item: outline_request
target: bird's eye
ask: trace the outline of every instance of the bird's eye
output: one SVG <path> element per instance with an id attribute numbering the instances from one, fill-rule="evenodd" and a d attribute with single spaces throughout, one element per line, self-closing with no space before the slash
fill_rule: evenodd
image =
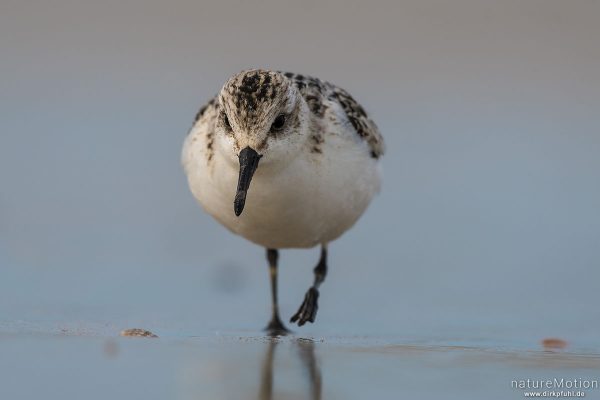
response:
<path id="1" fill-rule="evenodd" d="M 232 129 L 227 115 L 226 113 L 223 113 L 223 117 L 222 118 L 224 126 L 229 130 L 231 130 Z"/>
<path id="2" fill-rule="evenodd" d="M 271 130 L 272 132 L 279 131 L 284 127 L 286 121 L 286 117 L 284 114 L 280 114 L 280 115 L 276 117 L 271 126 Z"/>

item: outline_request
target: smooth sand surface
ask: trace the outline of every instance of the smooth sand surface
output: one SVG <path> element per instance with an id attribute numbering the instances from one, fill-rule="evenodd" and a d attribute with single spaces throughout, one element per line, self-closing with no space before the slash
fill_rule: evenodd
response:
<path id="1" fill-rule="evenodd" d="M 396 399 L 404 398 L 457 399 L 475 398 L 500 399 L 522 399 L 524 390 L 511 388 L 511 380 L 542 379 L 597 379 L 600 368 L 600 355 L 591 349 L 569 349 L 551 351 L 540 348 L 508 348 L 485 343 L 456 345 L 457 340 L 424 342 L 407 338 L 345 337 L 303 337 L 294 335 L 273 339 L 264 336 L 259 332 L 214 332 L 199 336 L 185 336 L 170 332 L 153 331 L 159 338 L 131 338 L 119 336 L 119 330 L 109 324 L 69 324 L 51 327 L 20 322 L 0 326 L 0 372 L 3 377 L 0 392 L 1 399 L 76 399 L 121 399 L 125 398 L 166 399 Z M 600 389 L 586 390 L 586 398 L 600 398 Z"/>

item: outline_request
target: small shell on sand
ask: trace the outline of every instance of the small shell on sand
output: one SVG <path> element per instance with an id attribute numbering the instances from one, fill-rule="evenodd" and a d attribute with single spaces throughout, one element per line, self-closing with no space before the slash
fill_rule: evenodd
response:
<path id="1" fill-rule="evenodd" d="M 558 338 L 546 338 L 542 340 L 542 346 L 546 349 L 563 349 L 567 347 L 567 343 L 565 340 Z"/>
<path id="2" fill-rule="evenodd" d="M 120 336 L 129 337 L 143 337 L 154 338 L 158 338 L 158 336 L 151 332 L 150 331 L 138 328 L 134 328 L 130 329 L 126 329 L 120 332 Z"/>

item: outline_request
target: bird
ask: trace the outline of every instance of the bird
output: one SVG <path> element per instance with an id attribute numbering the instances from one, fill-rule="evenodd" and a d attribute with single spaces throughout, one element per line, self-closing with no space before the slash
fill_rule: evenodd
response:
<path id="1" fill-rule="evenodd" d="M 346 90 L 329 82 L 303 74 L 262 69 L 248 69 L 235 74 L 228 79 L 217 94 L 199 110 L 183 145 L 181 160 L 191 192 L 203 209 L 227 229 L 264 248 L 269 269 L 271 293 L 271 318 L 265 330 L 271 335 L 278 336 L 291 332 L 280 319 L 277 284 L 279 250 L 294 248 L 306 249 L 320 246 L 320 257 L 314 269 L 314 280 L 297 311 L 289 320 L 299 326 L 315 321 L 318 308 L 319 291 L 328 271 L 328 246 L 354 225 L 381 188 L 381 159 L 385 150 L 384 140 L 377 126 L 364 109 Z"/>

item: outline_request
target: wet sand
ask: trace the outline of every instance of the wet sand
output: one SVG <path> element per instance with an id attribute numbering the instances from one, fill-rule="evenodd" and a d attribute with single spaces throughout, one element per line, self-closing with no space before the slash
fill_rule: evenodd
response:
<path id="1" fill-rule="evenodd" d="M 0 399 L 62 398 L 108 399 L 112 398 L 181 399 L 396 399 L 404 398 L 445 399 L 485 398 L 490 399 L 518 399 L 523 397 L 524 390 L 511 388 L 511 381 L 525 379 L 597 379 L 600 368 L 600 355 L 584 349 L 547 350 L 473 346 L 440 342 L 430 343 L 398 339 L 366 337 L 309 337 L 291 336 L 274 339 L 262 336 L 260 332 L 214 333 L 202 336 L 179 336 L 155 331 L 159 338 L 137 337 L 122 337 L 110 327 L 79 324 L 78 328 L 28 329 L 22 322 L 19 328 L 5 325 L 0 338 L 0 373 L 4 378 L 0 390 Z M 600 398 L 600 390 L 586 390 L 586 398 Z"/>

